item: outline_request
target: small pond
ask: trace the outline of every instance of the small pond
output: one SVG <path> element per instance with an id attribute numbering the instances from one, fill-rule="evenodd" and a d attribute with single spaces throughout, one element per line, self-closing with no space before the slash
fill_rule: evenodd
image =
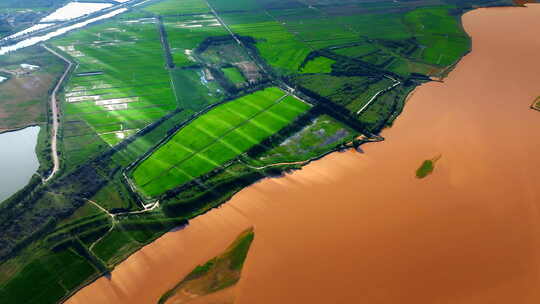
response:
<path id="1" fill-rule="evenodd" d="M 24 187 L 30 180 L 32 176 L 39 168 L 39 162 L 35 151 L 40 127 L 34 126 L 19 130 L 0 134 L 0 203 L 16 192 Z"/>

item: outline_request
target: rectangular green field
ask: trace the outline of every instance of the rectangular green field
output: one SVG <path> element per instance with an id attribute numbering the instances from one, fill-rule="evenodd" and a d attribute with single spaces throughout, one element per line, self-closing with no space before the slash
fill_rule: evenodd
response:
<path id="1" fill-rule="evenodd" d="M 336 62 L 334 60 L 324 57 L 318 57 L 314 59 L 309 61 L 308 61 L 306 65 L 302 68 L 301 73 L 331 73 L 332 69 L 332 65 Z"/>
<path id="2" fill-rule="evenodd" d="M 229 80 L 235 84 L 237 84 L 245 82 L 245 78 L 244 77 L 241 73 L 238 68 L 234 67 L 227 67 L 229 68 L 224 68 L 222 69 L 225 75 Z"/>
<path id="3" fill-rule="evenodd" d="M 145 7 L 144 10 L 160 15 L 186 14 L 190 14 L 201 13 L 209 12 L 210 10 L 204 0 L 166 0 Z"/>
<path id="4" fill-rule="evenodd" d="M 132 177 L 138 187 L 145 195 L 155 196 L 205 174 L 236 157 L 287 125 L 302 113 L 308 110 L 310 106 L 274 87 L 270 88 L 242 97 L 219 106 L 199 117 L 176 133 L 168 142 L 160 147 L 148 158 L 132 171 Z"/>

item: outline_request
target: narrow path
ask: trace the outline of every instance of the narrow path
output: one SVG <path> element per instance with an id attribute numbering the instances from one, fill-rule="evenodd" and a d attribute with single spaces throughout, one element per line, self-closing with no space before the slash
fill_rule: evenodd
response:
<path id="1" fill-rule="evenodd" d="M 212 13 L 223 27 L 227 30 L 240 47 L 242 47 L 251 59 L 264 74 L 271 76 L 271 74 L 266 70 L 265 66 L 258 61 L 249 51 L 248 49 L 230 28 L 222 19 L 215 9 L 210 4 L 207 0 L 205 0 L 206 4 L 210 9 Z M 280 79 L 274 79 L 274 83 L 283 90 L 287 92 L 292 96 L 301 101 L 309 105 L 313 105 L 315 104 L 304 99 L 297 95 L 295 89 L 290 86 Z"/>
<path id="2" fill-rule="evenodd" d="M 362 107 L 355 113 L 358 115 L 360 115 L 372 102 L 376 100 L 377 97 L 386 92 L 401 84 L 401 82 L 397 80 L 387 76 L 389 78 L 395 81 L 394 84 L 378 92 Z"/>
<path id="3" fill-rule="evenodd" d="M 260 170 L 271 167 L 286 165 L 294 165 L 298 164 L 302 165 L 306 163 L 311 161 L 311 159 L 307 159 L 309 160 L 302 161 L 284 162 L 268 164 L 269 165 L 259 166 L 259 167 L 251 165 L 244 161 L 242 161 L 245 165 L 253 169 Z"/>
<path id="4" fill-rule="evenodd" d="M 50 102 L 52 117 L 51 147 L 51 154 L 53 161 L 53 168 L 49 176 L 43 180 L 45 182 L 49 181 L 58 171 L 60 166 L 57 148 L 57 137 L 59 125 L 59 111 L 58 102 L 56 96 L 62 85 L 65 79 L 73 67 L 73 63 L 58 53 L 51 49 L 45 45 L 42 45 L 46 50 L 58 57 L 64 61 L 68 64 L 68 66 L 59 80 L 54 89 L 51 95 Z"/>
<path id="5" fill-rule="evenodd" d="M 109 216 L 114 220 L 115 215 L 111 213 L 107 210 L 97 203 L 89 199 L 86 199 L 86 201 L 92 204 L 105 213 Z"/>
<path id="6" fill-rule="evenodd" d="M 143 210 L 127 212 L 117 213 L 115 214 L 110 212 L 106 209 L 96 202 L 89 199 L 86 199 L 87 202 L 92 204 L 102 211 L 106 213 L 111 219 L 111 226 L 107 232 L 106 232 L 89 246 L 89 251 L 95 254 L 93 251 L 94 246 L 100 242 L 104 238 L 115 228 L 119 221 L 116 217 L 118 215 L 125 215 L 142 214 L 148 212 L 150 212 L 159 207 L 159 200 L 152 204 L 145 205 Z"/>
<path id="7" fill-rule="evenodd" d="M 111 226 L 108 231 L 96 240 L 89 246 L 88 250 L 94 254 L 93 250 L 94 246 L 106 236 L 114 229 L 116 222 L 115 215 L 110 213 L 110 212 L 102 207 L 97 203 L 91 200 L 87 199 L 86 200 L 87 202 L 92 204 L 102 211 L 106 213 L 107 215 L 111 217 Z"/>

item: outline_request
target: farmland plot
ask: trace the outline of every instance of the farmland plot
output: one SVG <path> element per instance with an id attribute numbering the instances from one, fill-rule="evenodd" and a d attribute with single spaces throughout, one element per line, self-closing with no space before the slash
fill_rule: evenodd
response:
<path id="1" fill-rule="evenodd" d="M 470 40 L 461 27 L 457 17 L 449 15 L 449 7 L 438 7 L 434 8 L 423 8 L 412 11 L 405 16 L 405 20 L 414 30 L 420 44 L 428 46 L 425 51 L 421 54 L 421 59 L 429 63 L 444 66 L 452 64 L 462 56 L 463 56 L 470 46 Z"/>
<path id="2" fill-rule="evenodd" d="M 146 6 L 144 10 L 160 15 L 188 14 L 203 13 L 209 12 L 209 9 L 204 0 L 166 0 L 157 3 Z"/>
<path id="3" fill-rule="evenodd" d="M 237 35 L 250 36 L 257 40 L 256 46 L 261 56 L 273 67 L 280 73 L 288 74 L 297 72 L 300 65 L 306 57 L 312 51 L 309 47 L 288 31 L 278 21 L 263 21 L 265 22 L 250 23 L 244 24 L 240 23 L 231 25 L 231 28 Z"/>
<path id="4" fill-rule="evenodd" d="M 141 191 L 148 196 L 155 196 L 209 172 L 231 160 L 279 130 L 291 122 L 299 115 L 308 109 L 309 105 L 287 95 L 277 88 L 269 88 L 232 101 L 215 108 L 204 115 L 199 117 L 176 133 L 168 142 L 160 147 L 148 158 L 141 163 L 132 173 L 133 179 Z"/>
<path id="5" fill-rule="evenodd" d="M 70 56 L 78 65 L 65 90 L 63 107 L 66 126 L 71 122 L 81 122 L 88 126 L 86 134 L 91 137 L 97 133 L 101 140 L 113 146 L 133 133 L 169 112 L 178 106 L 172 90 L 169 74 L 165 67 L 165 61 L 155 18 L 146 19 L 113 21 L 72 33 L 65 37 L 54 42 L 56 47 Z M 72 134 L 67 127 L 64 133 L 64 146 L 76 148 L 75 141 L 81 134 Z M 94 149 L 87 149 L 84 144 L 71 152 L 67 149 L 67 158 L 86 158 L 86 153 L 80 157 L 76 155 L 85 150 L 98 150 L 107 146 L 106 144 Z M 95 141 L 86 141 L 87 145 L 94 145 Z"/>
<path id="6" fill-rule="evenodd" d="M 195 48 L 207 38 L 214 36 L 224 36 L 229 34 L 213 15 L 207 15 L 203 15 L 184 17 L 185 16 L 169 17 L 163 18 L 164 25 L 166 30 L 171 51 L 174 63 L 177 67 L 188 66 L 196 63 L 193 52 Z"/>

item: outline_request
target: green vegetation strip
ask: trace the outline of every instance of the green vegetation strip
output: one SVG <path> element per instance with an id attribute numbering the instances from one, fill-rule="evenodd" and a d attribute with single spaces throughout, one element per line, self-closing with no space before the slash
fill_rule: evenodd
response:
<path id="1" fill-rule="evenodd" d="M 212 259 L 203 265 L 198 266 L 178 284 L 172 289 L 165 293 L 160 299 L 158 303 L 163 304 L 170 298 L 174 296 L 187 300 L 207 295 L 232 286 L 236 284 L 240 278 L 242 268 L 251 244 L 254 238 L 254 233 L 252 227 L 239 235 L 235 241 L 228 247 L 224 253 Z"/>
<path id="2" fill-rule="evenodd" d="M 135 168 L 132 175 L 135 182 L 143 193 L 150 196 L 155 196 L 195 178 L 207 173 L 219 166 L 233 159 L 284 127 L 305 111 L 309 109 L 308 105 L 290 96 L 286 95 L 278 88 L 269 88 L 237 99 L 217 107 L 196 119 L 177 133 L 165 144 L 159 148 L 148 158 Z"/>

